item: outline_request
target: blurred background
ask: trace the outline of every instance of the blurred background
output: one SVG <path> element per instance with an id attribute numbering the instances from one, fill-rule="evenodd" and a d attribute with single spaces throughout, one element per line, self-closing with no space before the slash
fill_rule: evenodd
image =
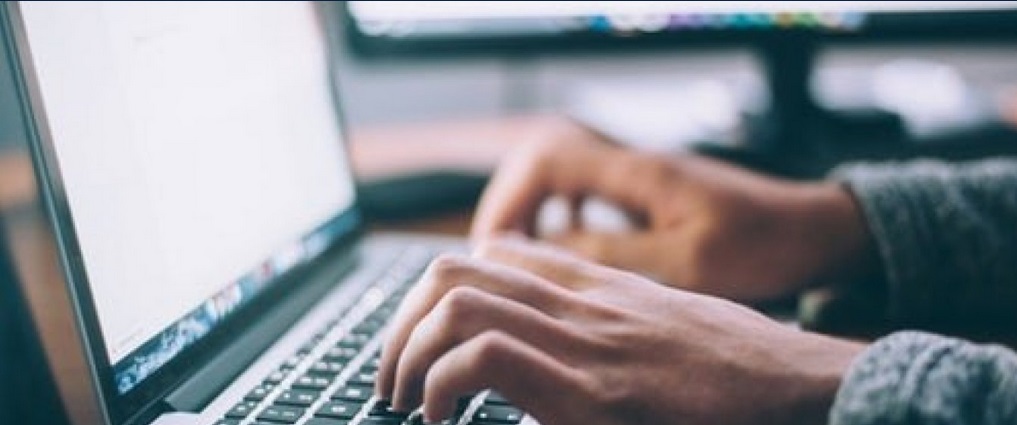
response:
<path id="1" fill-rule="evenodd" d="M 699 151 L 793 178 L 817 178 L 841 161 L 927 156 L 963 159 L 1017 152 L 1012 129 L 1017 118 L 1017 2 L 587 2 L 353 2 L 336 7 L 339 43 L 336 65 L 356 152 L 364 152 L 357 164 L 369 181 L 385 183 L 365 192 L 381 217 L 396 216 L 403 206 L 420 207 L 400 188 L 440 187 L 450 204 L 472 202 L 482 183 L 433 172 L 465 169 L 482 178 L 506 147 L 549 124 L 548 117 L 568 116 L 635 148 L 663 152 Z M 428 144 L 427 159 L 400 157 Z M 401 145 L 401 152 L 385 152 L 391 142 Z"/>
<path id="2" fill-rule="evenodd" d="M 807 86 L 820 106 L 838 109 L 892 112 L 900 117 L 908 134 L 923 137 L 969 129 L 994 121 L 1013 120 L 1017 83 L 1017 24 L 1014 19 L 1017 1 L 848 2 L 816 2 L 351 2 L 331 4 L 331 14 L 339 28 L 336 43 L 336 70 L 341 82 L 348 123 L 353 131 L 425 123 L 477 120 L 540 114 L 570 114 L 640 147 L 663 150 L 678 149 L 693 141 L 735 142 L 732 129 L 744 124 L 743 114 L 763 111 L 770 100 L 768 70 L 787 84 Z M 18 137 L 19 125 L 0 125 L 0 147 Z M 0 112 L 5 117 L 16 116 L 17 107 L 5 96 Z M 10 79 L 2 78 L 0 90 L 13 92 Z"/>
<path id="3" fill-rule="evenodd" d="M 845 160 L 934 156 L 961 159 L 1017 152 L 1012 130 L 1017 117 L 1017 1 L 833 2 L 350 2 L 330 3 L 326 8 L 334 26 L 335 66 L 358 170 L 368 184 L 364 191 L 369 208 L 379 218 L 403 218 L 472 205 L 496 161 L 513 145 L 568 116 L 635 148 L 663 152 L 701 151 L 792 178 L 815 178 Z M 22 138 L 20 125 L 1 125 L 0 148 Z M 0 116 L 17 117 L 17 105 L 4 96 Z M 0 91 L 13 92 L 10 79 L 1 78 Z"/>

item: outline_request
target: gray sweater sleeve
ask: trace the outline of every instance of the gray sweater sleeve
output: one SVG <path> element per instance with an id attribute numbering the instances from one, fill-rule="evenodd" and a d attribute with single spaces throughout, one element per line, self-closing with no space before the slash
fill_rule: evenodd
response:
<path id="1" fill-rule="evenodd" d="M 885 320 L 897 327 L 919 326 L 935 329 L 978 328 L 990 323 L 1017 330 L 1017 160 L 996 159 L 957 165 L 928 161 L 894 164 L 862 164 L 839 167 L 832 175 L 847 184 L 858 200 L 882 260 L 887 286 Z"/>
<path id="2" fill-rule="evenodd" d="M 859 203 L 882 260 L 886 282 L 884 319 L 895 327 L 918 326 L 937 329 L 978 329 L 995 326 L 1012 331 L 1017 328 L 1017 160 L 989 160 L 959 165 L 925 161 L 903 164 L 865 164 L 840 167 L 833 175 L 849 186 Z M 904 424 L 1017 424 L 1017 354 L 999 346 L 980 346 L 959 340 L 905 331 L 879 340 L 857 359 L 844 380 L 831 411 L 830 422 L 835 425 Z"/>
<path id="3" fill-rule="evenodd" d="M 1005 348 L 998 346 L 981 346 L 955 339 L 914 332 L 902 332 L 880 339 L 854 361 L 837 394 L 830 415 L 830 425 L 924 425 L 928 424 L 975 425 L 992 425 L 1017 424 L 1017 355 Z"/>

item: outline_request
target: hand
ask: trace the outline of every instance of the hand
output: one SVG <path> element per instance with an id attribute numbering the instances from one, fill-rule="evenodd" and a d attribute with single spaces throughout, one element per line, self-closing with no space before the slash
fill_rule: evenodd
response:
<path id="1" fill-rule="evenodd" d="M 434 262 L 397 312 L 382 356 L 377 391 L 381 397 L 392 399 L 396 410 L 411 410 L 422 403 L 426 421 L 434 422 L 452 415 L 457 398 L 491 387 L 543 423 L 568 425 L 678 423 L 689 424 L 824 423 L 841 377 L 862 346 L 786 327 L 733 302 L 664 287 L 636 275 L 589 263 L 558 249 L 521 240 L 505 240 L 486 244 L 477 257 L 443 257 Z"/>
<path id="2" fill-rule="evenodd" d="M 851 194 L 834 183 L 798 183 L 771 178 L 707 158 L 691 155 L 669 158 L 628 151 L 611 145 L 596 135 L 576 127 L 520 149 L 500 166 L 482 199 L 473 226 L 473 238 L 478 241 L 505 231 L 518 231 L 534 237 L 538 207 L 552 195 L 563 195 L 572 207 L 573 226 L 565 233 L 548 236 L 549 240 L 600 263 L 640 273 L 673 286 L 742 301 L 762 301 L 791 295 L 814 283 L 831 283 L 871 272 L 877 262 L 870 237 Z M 636 231 L 606 233 L 584 229 L 575 212 L 584 198 L 594 195 L 615 203 L 637 219 Z"/>

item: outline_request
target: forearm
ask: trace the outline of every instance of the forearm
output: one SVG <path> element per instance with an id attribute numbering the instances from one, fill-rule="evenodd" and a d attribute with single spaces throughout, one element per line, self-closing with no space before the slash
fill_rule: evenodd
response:
<path id="1" fill-rule="evenodd" d="M 830 425 L 907 424 L 911 425 L 934 424 L 977 425 L 1017 424 L 1017 355 L 1004 347 L 975 345 L 960 340 L 913 332 L 901 332 L 879 340 L 856 359 L 842 383 L 830 413 Z"/>
<path id="2" fill-rule="evenodd" d="M 948 326 L 1015 323 L 1017 315 L 1017 161 L 992 160 L 961 165 L 951 165 L 933 162 L 917 162 L 908 164 L 862 165 L 843 167 L 834 172 L 835 178 L 844 182 L 856 198 L 875 243 L 886 278 L 886 320 L 897 326 Z"/>

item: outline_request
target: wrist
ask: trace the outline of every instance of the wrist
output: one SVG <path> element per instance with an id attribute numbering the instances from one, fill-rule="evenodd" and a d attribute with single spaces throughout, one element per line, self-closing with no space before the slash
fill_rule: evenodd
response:
<path id="1" fill-rule="evenodd" d="M 806 249 L 816 254 L 816 264 L 809 281 L 813 284 L 840 283 L 856 281 L 871 278 L 877 275 L 880 268 L 879 259 L 873 238 L 862 213 L 861 207 L 849 189 L 838 183 L 807 184 L 803 191 L 803 195 L 806 199 L 799 218 L 801 231 L 800 236 L 805 242 Z"/>
<path id="2" fill-rule="evenodd" d="M 799 369 L 791 388 L 789 408 L 784 411 L 789 414 L 779 422 L 787 424 L 824 424 L 828 422 L 829 413 L 841 384 L 854 361 L 866 348 L 864 344 L 808 333 L 811 341 L 796 343 L 796 353 L 792 355 Z"/>

